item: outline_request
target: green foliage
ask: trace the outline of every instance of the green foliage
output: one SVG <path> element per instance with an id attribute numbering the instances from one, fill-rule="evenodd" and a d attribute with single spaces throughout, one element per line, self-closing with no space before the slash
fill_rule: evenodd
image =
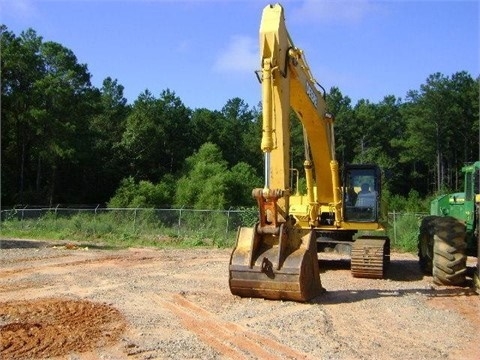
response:
<path id="1" fill-rule="evenodd" d="M 450 77 L 437 73 L 431 75 L 427 78 L 426 83 L 421 85 L 419 91 L 409 91 L 407 101 L 402 110 L 402 115 L 406 122 L 405 136 L 396 142 L 401 151 L 400 160 L 405 163 L 411 162 L 426 165 L 429 170 L 428 175 L 433 175 L 431 183 L 435 184 L 435 188 L 428 188 L 428 192 L 438 191 L 444 186 L 453 187 L 458 178 L 458 171 L 465 162 L 475 160 L 478 155 L 478 127 L 472 131 L 471 125 L 478 121 L 479 114 L 478 109 L 479 88 L 478 82 L 465 72 L 457 72 Z"/>
<path id="2" fill-rule="evenodd" d="M 118 145 L 120 142 L 126 126 L 126 119 L 131 109 L 127 104 L 127 100 L 123 96 L 124 87 L 108 76 L 103 82 L 103 86 L 100 90 L 100 99 L 96 106 L 98 107 L 98 112 L 91 118 L 90 125 L 90 130 L 95 140 L 91 149 L 91 155 L 96 159 L 88 164 L 89 170 L 85 172 L 85 179 L 88 184 L 96 184 L 96 186 L 90 190 L 92 202 L 104 202 L 114 194 L 115 188 L 120 182 L 120 180 L 128 176 L 127 171 L 128 167 L 124 166 L 122 156 L 123 155 Z"/>
<path id="3" fill-rule="evenodd" d="M 384 200 L 388 203 L 388 207 L 389 211 L 402 212 L 416 213 L 420 213 L 429 212 L 429 199 L 421 199 L 419 192 L 413 189 L 409 192 L 407 198 L 396 194 L 392 195 L 388 192 L 384 192 Z"/>
<path id="4" fill-rule="evenodd" d="M 306 195 L 307 193 L 307 186 L 306 179 L 303 177 L 299 179 L 298 190 L 299 193 L 303 195 Z"/>
<path id="5" fill-rule="evenodd" d="M 222 209 L 233 206 L 235 207 L 253 203 L 251 194 L 253 189 L 261 185 L 261 179 L 257 176 L 253 167 L 246 163 L 242 162 L 238 163 L 229 170 L 220 150 L 215 144 L 210 143 L 206 143 L 200 147 L 198 152 L 186 159 L 185 164 L 185 175 L 178 181 L 176 190 L 175 203 L 177 207 L 189 207 L 197 209 Z"/>
<path id="6" fill-rule="evenodd" d="M 123 95 L 124 87 L 113 77 L 106 77 L 100 89 L 94 87 L 86 64 L 79 63 L 73 51 L 53 41 L 46 41 L 31 28 L 17 35 L 1 24 L 1 105 L 2 204 L 104 203 L 108 201 L 111 206 L 156 206 L 176 204 L 180 206 L 216 209 L 251 205 L 251 189 L 259 186 L 258 176 L 263 172 L 262 155 L 259 148 L 262 131 L 261 113 L 238 98 L 229 99 L 221 110 L 189 109 L 173 91 L 165 89 L 156 97 L 147 89 L 129 106 Z M 416 211 L 423 208 L 421 199 L 443 189 L 457 187 L 461 175 L 459 170 L 465 162 L 478 160 L 479 97 L 480 79 L 460 70 L 449 76 L 433 73 L 416 89 L 409 90 L 404 101 L 389 94 L 377 103 L 362 99 L 354 103 L 336 87 L 332 88 L 326 97 L 328 110 L 335 116 L 336 157 L 341 164 L 366 162 L 380 164 L 384 175 L 383 189 L 391 201 L 391 207 Z M 300 170 L 304 161 L 303 130 L 291 112 L 291 166 Z M 217 150 L 201 149 L 207 142 Z M 178 180 L 178 186 L 171 185 Z"/>
<path id="7" fill-rule="evenodd" d="M 390 225 L 387 233 L 392 242 L 392 247 L 399 250 L 416 254 L 418 250 L 418 235 L 419 227 L 422 216 L 411 213 L 404 213 L 404 214 L 395 216 L 395 218 L 389 220 Z"/>
<path id="8" fill-rule="evenodd" d="M 257 162 L 253 159 L 260 158 L 260 132 L 255 121 L 259 116 L 255 109 L 250 109 L 248 105 L 240 98 L 234 98 L 227 101 L 226 105 L 222 109 L 223 120 L 219 127 L 220 131 L 220 136 L 218 146 L 222 149 L 223 155 L 230 168 L 239 162 L 244 162 L 254 167 Z"/>
<path id="9" fill-rule="evenodd" d="M 305 159 L 304 138 L 303 127 L 301 122 L 298 118 L 297 114 L 292 110 L 289 115 L 290 120 L 291 148 L 290 152 L 292 168 L 297 170 L 301 172 L 303 171 L 303 164 Z"/>
<path id="10" fill-rule="evenodd" d="M 340 163 L 351 162 L 354 156 L 354 149 L 351 145 L 355 143 L 354 137 L 356 137 L 356 128 L 355 123 L 353 120 L 353 111 L 350 98 L 348 96 L 344 96 L 337 87 L 333 87 L 327 95 L 326 99 L 328 111 L 335 116 L 335 125 L 336 157 Z"/>
<path id="11" fill-rule="evenodd" d="M 147 178 L 154 182 L 159 181 L 164 174 L 172 174 L 179 170 L 183 164 L 184 159 L 194 151 L 193 145 L 191 141 L 191 133 L 190 120 L 191 112 L 172 91 L 168 90 L 163 91 L 157 100 L 148 90 L 141 94 L 134 103 L 131 111 L 126 120 L 125 130 L 121 140 L 118 145 L 133 173 L 138 180 Z"/>
<path id="12" fill-rule="evenodd" d="M 2 26 L 2 116 L 2 166 L 2 195 L 2 199 L 12 202 L 37 201 L 41 199 L 47 203 L 56 198 L 66 197 L 74 202 L 84 195 L 79 182 L 82 167 L 91 159 L 90 154 L 93 141 L 88 125 L 90 117 L 95 114 L 98 91 L 91 86 L 90 77 L 86 65 L 80 64 L 72 51 L 55 42 L 45 42 L 31 29 L 21 33 L 19 37 L 6 31 L 6 27 Z M 73 186 L 63 187 L 64 182 Z M 16 179 L 11 182 L 5 179 Z"/>
<path id="13" fill-rule="evenodd" d="M 246 208 L 241 208 L 242 211 L 240 215 L 241 219 L 241 225 L 247 227 L 252 227 L 258 222 L 259 216 L 259 211 L 257 207 L 250 207 Z"/>
<path id="14" fill-rule="evenodd" d="M 192 207 L 196 209 L 223 209 L 226 205 L 226 193 L 228 181 L 227 162 L 223 160 L 221 151 L 217 146 L 211 143 L 207 143 L 202 145 L 198 152 L 186 159 L 186 174 L 178 181 L 175 198 L 175 204 L 179 207 Z"/>
<path id="15" fill-rule="evenodd" d="M 51 240 L 79 241 L 83 243 L 106 244 L 118 247 L 141 246 L 166 247 L 191 247 L 195 246 L 218 247 L 228 247 L 233 245 L 235 230 L 233 222 L 226 213 L 198 212 L 190 211 L 180 213 L 171 209 L 172 215 L 177 218 L 171 224 L 164 224 L 160 213 L 152 209 L 133 209 L 120 211 L 114 210 L 104 210 L 97 212 L 79 212 L 68 214 L 49 212 L 38 218 L 27 218 L 20 220 L 14 215 L 2 221 L 2 236 L 14 238 L 44 239 Z"/>
<path id="16" fill-rule="evenodd" d="M 115 194 L 108 203 L 109 208 L 160 208 L 171 203 L 173 197 L 174 187 L 173 178 L 167 176 L 163 181 L 157 184 L 152 184 L 151 182 L 143 180 L 137 183 L 135 181 L 133 177 L 130 177 L 123 179 Z"/>
<path id="17" fill-rule="evenodd" d="M 212 143 L 222 149 L 223 157 L 228 163 L 227 167 L 233 167 L 236 163 L 244 162 L 248 164 L 258 171 L 261 171 L 262 161 L 260 149 L 261 124 L 259 120 L 259 113 L 255 108 L 250 109 L 244 101 L 238 98 L 234 98 L 227 101 L 221 111 L 212 111 L 205 109 L 197 109 L 192 113 L 191 124 L 191 130 L 192 136 L 191 141 L 196 149 L 200 148 L 206 142 Z"/>
<path id="18" fill-rule="evenodd" d="M 252 190 L 262 186 L 262 180 L 256 173 L 253 167 L 246 163 L 241 162 L 232 167 L 228 174 L 228 189 L 226 196 L 228 199 L 228 204 L 233 207 L 244 206 L 255 203 L 255 202 L 252 196 Z"/>

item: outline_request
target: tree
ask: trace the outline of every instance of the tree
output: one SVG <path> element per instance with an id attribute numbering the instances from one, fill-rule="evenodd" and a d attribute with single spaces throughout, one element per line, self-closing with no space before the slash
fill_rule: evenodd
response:
<path id="1" fill-rule="evenodd" d="M 260 115 L 256 109 L 250 109 L 241 98 L 234 98 L 227 101 L 221 112 L 217 111 L 211 111 L 207 109 L 196 109 L 192 115 L 192 127 L 193 139 L 199 147 L 205 142 L 210 142 L 215 144 L 221 149 L 225 159 L 231 167 L 240 162 L 246 162 L 258 171 L 261 171 L 262 158 L 260 150 L 261 126 L 259 119 Z"/>
<path id="2" fill-rule="evenodd" d="M 43 174 L 48 196 L 49 203 L 65 200 L 65 191 L 56 192 L 57 180 L 76 180 L 78 176 L 71 177 L 73 165 L 78 165 L 81 160 L 91 147 L 91 138 L 88 127 L 88 118 L 94 114 L 95 104 L 88 102 L 91 100 L 95 101 L 90 81 L 90 76 L 86 64 L 79 64 L 72 51 L 55 42 L 44 42 L 39 51 L 44 65 L 45 75 L 34 84 L 34 96 L 38 100 L 37 107 L 31 110 L 33 117 L 38 124 L 36 138 L 37 142 L 37 181 L 41 183 Z M 68 181 L 68 191 L 76 187 Z M 79 190 L 78 182 L 74 182 Z"/>
<path id="3" fill-rule="evenodd" d="M 3 183 L 7 187 L 8 200 L 22 202 L 28 201 L 53 203 L 63 191 L 57 191 L 58 180 L 68 176 L 68 172 L 59 176 L 66 167 L 76 161 L 77 155 L 88 142 L 86 120 L 92 113 L 90 75 L 85 64 L 79 64 L 72 51 L 54 42 L 45 42 L 31 29 L 24 32 L 17 38 L 2 26 L 2 140 L 10 139 L 7 145 L 2 144 L 6 174 L 2 174 L 2 179 L 6 176 L 19 180 L 17 184 L 7 181 Z"/>
<path id="4" fill-rule="evenodd" d="M 401 113 L 402 104 L 401 100 L 392 95 L 385 97 L 376 107 L 376 122 L 373 135 L 377 140 L 377 156 L 372 157 L 371 161 L 379 165 L 383 172 L 383 188 L 388 191 L 406 195 L 411 189 L 408 176 L 410 173 L 411 166 L 407 166 L 399 161 L 399 155 L 398 151 L 395 147 L 396 140 L 403 137 L 405 127 L 405 123 Z"/>
<path id="5" fill-rule="evenodd" d="M 1 111 L 2 117 L 2 202 L 18 202 L 23 203 L 25 190 L 28 186 L 27 182 L 29 177 L 29 156 L 35 136 L 30 110 L 32 106 L 32 90 L 34 82 L 39 78 L 42 66 L 38 54 L 42 39 L 32 30 L 24 33 L 22 37 L 17 37 L 7 30 L 6 26 L 2 25 L 1 30 L 1 47 L 2 51 L 1 62 L 1 79 L 2 101 Z"/>
<path id="6" fill-rule="evenodd" d="M 410 173 L 409 168 L 406 163 L 399 163 L 399 152 L 395 144 L 403 139 L 405 124 L 401 111 L 403 105 L 401 101 L 393 96 L 385 96 L 381 102 L 375 103 L 362 99 L 352 108 L 350 99 L 343 96 L 338 88 L 332 88 L 327 97 L 327 106 L 329 111 L 334 114 L 335 122 L 336 155 L 340 164 L 351 163 L 371 163 L 379 165 L 385 175 L 383 183 L 385 190 L 391 190 L 406 195 L 410 189 L 406 176 Z"/>
<path id="7" fill-rule="evenodd" d="M 178 180 L 175 198 L 175 204 L 180 207 L 184 206 L 199 209 L 223 209 L 227 206 L 228 173 L 227 162 L 223 159 L 222 154 L 217 145 L 210 143 L 204 143 L 196 153 L 186 159 L 185 164 L 186 168 L 185 175 Z"/>
<path id="8" fill-rule="evenodd" d="M 407 194 L 410 189 L 404 185 L 408 183 L 403 175 L 405 174 L 404 168 L 399 164 L 398 153 L 395 149 L 393 144 L 396 139 L 402 136 L 404 127 L 403 121 L 400 113 L 401 101 L 393 96 L 385 96 L 381 102 L 375 104 L 365 100 L 360 100 L 354 108 L 354 113 L 355 121 L 358 125 L 359 132 L 356 141 L 356 154 L 352 162 L 365 163 L 369 163 L 378 165 L 384 173 L 383 184 L 384 189 L 393 189 L 402 193 Z"/>
<path id="9" fill-rule="evenodd" d="M 193 111 L 191 119 L 191 124 L 192 142 L 194 145 L 195 149 L 199 149 L 201 145 L 207 142 L 213 143 L 220 146 L 221 142 L 221 135 L 224 118 L 221 112 L 217 111 L 213 111 L 203 108 L 198 108 Z"/>
<path id="10" fill-rule="evenodd" d="M 90 120 L 90 130 L 94 139 L 92 147 L 90 151 L 90 157 L 88 165 L 88 176 L 86 176 L 90 196 L 98 202 L 103 203 L 112 196 L 121 179 L 127 176 L 127 168 L 121 161 L 121 153 L 118 145 L 121 141 L 126 125 L 126 120 L 131 110 L 123 93 L 124 87 L 108 76 L 103 82 L 98 101 L 96 114 Z"/>
<path id="11" fill-rule="evenodd" d="M 148 179 L 153 182 L 159 181 L 165 174 L 174 173 L 180 170 L 184 159 L 193 152 L 190 127 L 190 118 L 191 112 L 174 93 L 167 89 L 163 92 L 158 100 L 147 90 L 139 96 L 133 105 L 132 110 L 126 120 L 126 127 L 119 145 L 123 152 L 124 160 L 136 179 Z"/>
<path id="12" fill-rule="evenodd" d="M 228 190 L 226 194 L 228 205 L 233 207 L 250 206 L 254 204 L 255 202 L 252 196 L 252 190 L 263 185 L 262 179 L 256 174 L 256 170 L 250 165 L 244 162 L 240 162 L 230 169 L 228 179 Z"/>
<path id="13" fill-rule="evenodd" d="M 336 157 L 341 165 L 348 162 L 352 162 L 355 155 L 354 148 L 350 145 L 355 143 L 354 139 L 356 132 L 356 127 L 354 121 L 353 111 L 350 98 L 348 96 L 344 96 L 337 87 L 332 87 L 326 98 L 327 106 L 327 110 L 333 115 L 335 120 L 334 124 L 336 148 Z"/>
<path id="14" fill-rule="evenodd" d="M 427 183 L 435 186 L 430 189 L 438 191 L 446 187 L 455 187 L 458 182 L 459 175 L 458 171 L 465 162 L 475 160 L 478 155 L 478 130 L 473 129 L 473 125 L 478 119 L 478 85 L 466 72 L 460 72 L 455 74 L 450 78 L 438 73 L 431 75 L 427 78 L 426 83 L 421 85 L 419 90 L 408 92 L 407 103 L 403 110 L 403 115 L 406 122 L 406 135 L 404 140 L 398 143 L 402 146 L 402 153 L 401 160 L 405 162 L 415 162 L 426 168 L 432 176 L 428 176 Z"/>
<path id="15" fill-rule="evenodd" d="M 108 201 L 108 207 L 113 208 L 162 208 L 167 206 L 172 203 L 174 191 L 174 182 L 173 177 L 169 176 L 165 177 L 162 181 L 156 184 L 151 183 L 150 181 L 142 180 L 137 183 L 134 178 L 130 176 L 122 180 L 119 187 L 112 198 Z"/>

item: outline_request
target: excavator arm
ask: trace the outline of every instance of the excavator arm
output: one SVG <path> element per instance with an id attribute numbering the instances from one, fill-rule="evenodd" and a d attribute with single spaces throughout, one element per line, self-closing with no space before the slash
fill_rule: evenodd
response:
<path id="1" fill-rule="evenodd" d="M 312 226 L 317 217 L 320 204 L 336 204 L 340 204 L 339 197 L 338 165 L 334 158 L 335 154 L 333 123 L 333 117 L 327 113 L 324 96 L 317 88 L 317 83 L 312 75 L 302 50 L 294 46 L 285 26 L 283 9 L 279 4 L 264 8 L 260 30 L 260 39 L 262 87 L 263 130 L 261 147 L 265 158 L 265 189 L 277 188 L 286 190 L 284 201 L 279 204 L 280 208 L 288 213 L 288 197 L 291 192 L 289 188 L 290 154 L 290 108 L 295 111 L 303 126 L 306 139 L 314 139 L 307 142 L 305 166 L 308 198 L 310 205 Z M 334 206 L 334 211 L 340 212 L 340 206 Z M 315 174 L 311 171 L 315 163 Z M 338 213 L 336 219 L 342 218 Z"/>

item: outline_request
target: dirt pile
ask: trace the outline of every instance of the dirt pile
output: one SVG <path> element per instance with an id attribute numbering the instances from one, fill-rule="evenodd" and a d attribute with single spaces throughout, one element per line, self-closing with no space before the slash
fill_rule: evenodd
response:
<path id="1" fill-rule="evenodd" d="M 105 304 L 100 304 L 85 300 L 74 300 L 50 298 L 26 301 L 11 301 L 0 304 L 0 353 L 3 359 L 17 359 L 47 358 L 65 355 L 75 352 L 82 353 L 117 342 L 126 327 L 124 316 L 116 309 Z"/>

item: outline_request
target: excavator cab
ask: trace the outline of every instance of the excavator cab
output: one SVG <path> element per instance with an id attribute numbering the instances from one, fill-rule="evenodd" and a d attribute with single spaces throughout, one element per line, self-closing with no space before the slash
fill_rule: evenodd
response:
<path id="1" fill-rule="evenodd" d="M 350 164 L 345 167 L 343 178 L 343 188 L 344 220 L 352 222 L 370 222 L 375 223 L 379 221 L 380 215 L 381 173 L 377 165 L 354 165 Z"/>

